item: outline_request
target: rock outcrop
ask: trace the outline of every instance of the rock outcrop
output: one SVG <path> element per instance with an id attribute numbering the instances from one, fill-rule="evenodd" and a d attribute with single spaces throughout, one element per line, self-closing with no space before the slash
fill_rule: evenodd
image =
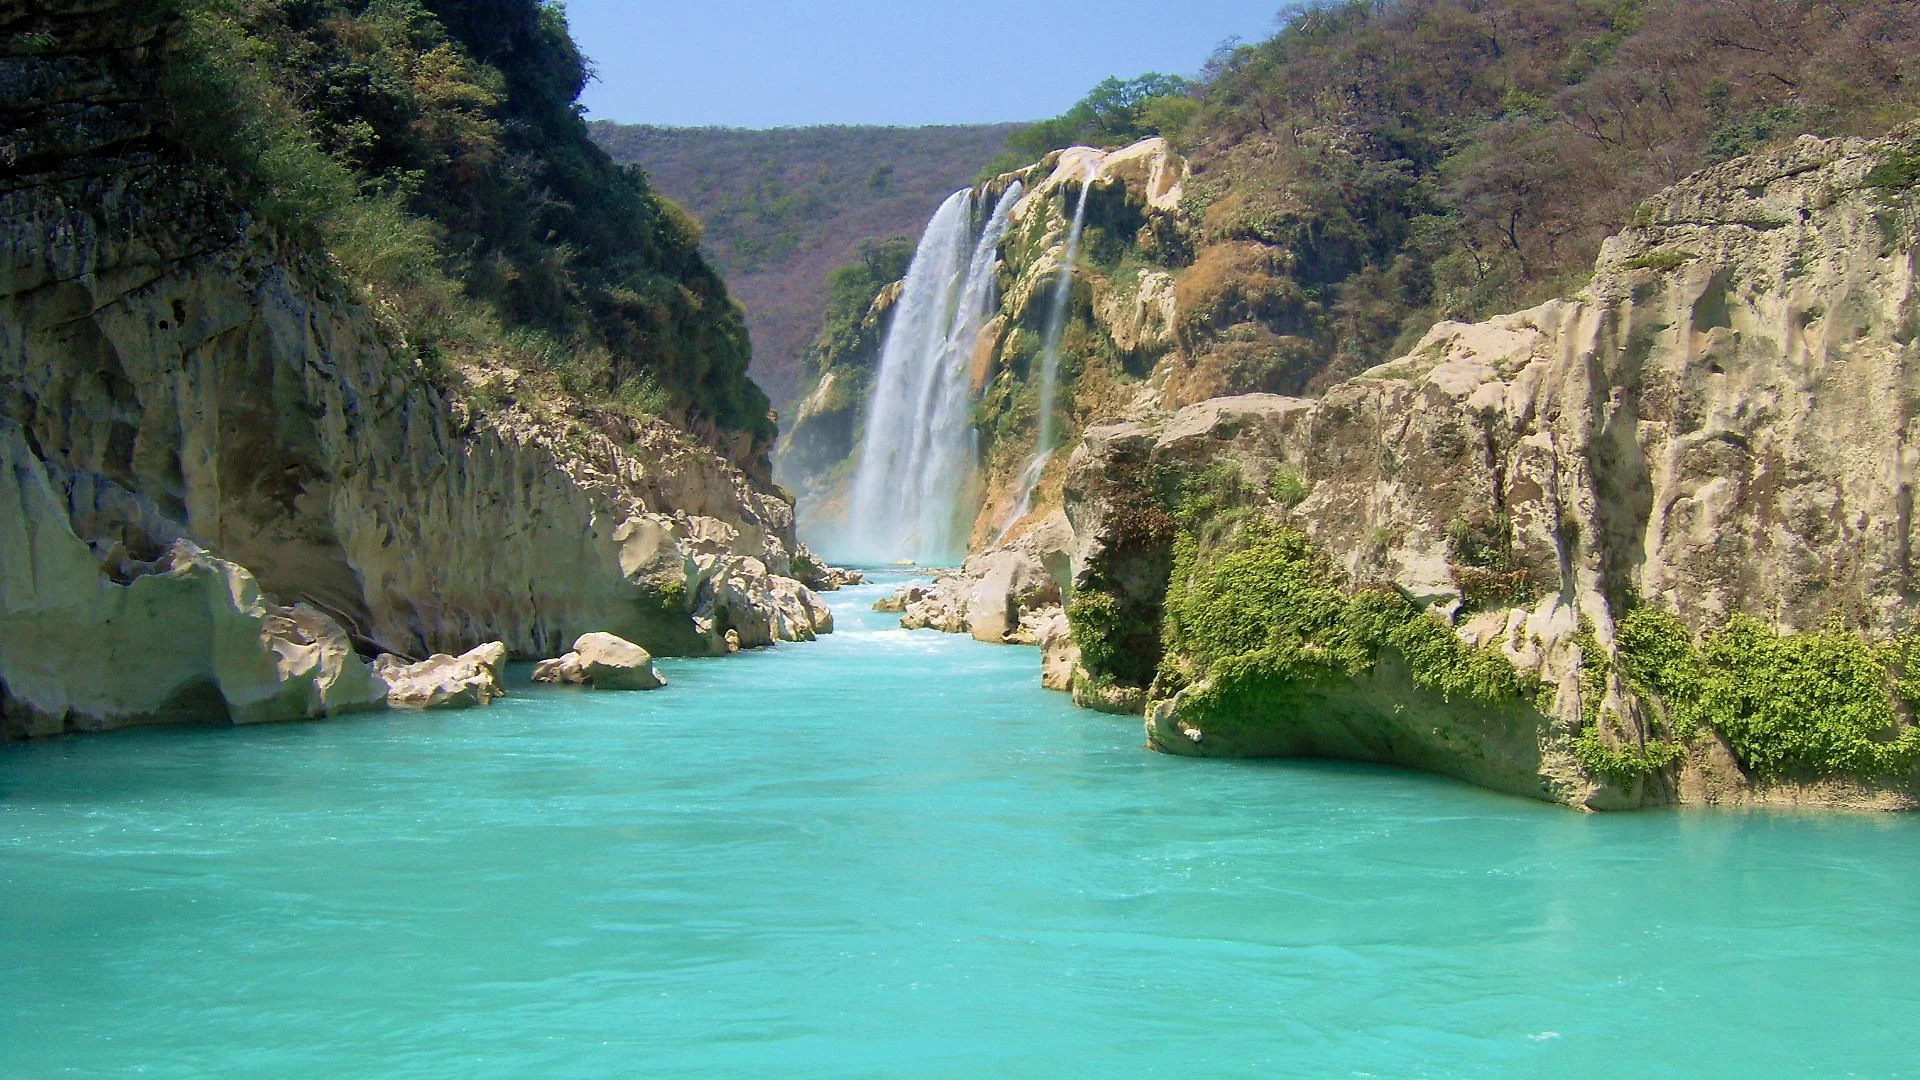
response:
<path id="1" fill-rule="evenodd" d="M 651 690 L 665 685 L 667 680 L 654 669 L 651 655 L 639 646 L 611 634 L 597 632 L 583 635 L 575 641 L 573 650 L 560 657 L 543 661 L 536 668 L 532 677 L 535 682 L 585 685 L 597 690 Z"/>
<path id="2" fill-rule="evenodd" d="M 374 676 L 386 685 L 385 699 L 388 706 L 397 709 L 439 709 L 484 706 L 505 695 L 502 678 L 506 655 L 503 643 L 491 642 L 457 656 L 437 654 L 417 663 L 410 663 L 391 654 L 383 654 L 371 665 Z"/>
<path id="3" fill-rule="evenodd" d="M 15 582 L 0 623 L 0 705 L 14 734 L 102 728 L 194 715 L 247 719 L 326 715 L 363 704 L 369 683 L 353 652 L 421 657 L 497 637 L 515 657 L 545 656 L 588 629 L 606 629 L 661 653 L 722 653 L 730 628 L 754 643 L 804 639 L 829 628 L 813 594 L 787 576 L 797 544 L 792 511 L 748 439 L 699 438 L 654 420 L 597 428 L 554 409 L 516 372 L 485 372 L 482 400 L 389 353 L 375 317 L 326 270 L 244 215 L 224 193 L 194 180 L 194 166 L 168 138 L 154 78 L 165 20 L 144 19 L 146 4 L 57 5 L 51 50 L 23 30 L 5 47 L 9 170 L 0 189 L 0 401 L 10 491 L 33 504 L 1 527 L 32 532 L 31 543 L 0 545 L 0 580 Z M 66 647 L 100 656 L 99 665 L 55 663 L 46 643 L 64 638 Z"/>
<path id="4" fill-rule="evenodd" d="M 381 707 L 384 694 L 337 623 L 308 605 L 269 602 L 249 571 L 172 532 L 143 499 L 96 477 L 63 473 L 34 456 L 19 426 L 0 418 L 0 692 L 0 735 L 20 737 L 217 717 L 235 723 L 280 721 Z M 75 521 L 88 528 L 92 543 L 75 534 Z"/>
<path id="5" fill-rule="evenodd" d="M 929 628 L 951 633 L 968 633 L 979 640 L 994 643 L 1037 645 L 1059 612 L 1064 588 L 1069 583 L 1069 553 L 1072 534 L 1063 515 L 1056 515 L 1011 538 L 1007 543 L 968 558 L 957 572 L 939 576 L 931 585 L 914 584 L 900 587 L 893 596 L 877 602 L 876 609 L 902 612 L 902 628 Z"/>
<path id="6" fill-rule="evenodd" d="M 1663 720 L 1620 674 L 1616 628 L 1624 613 L 1641 605 L 1672 612 L 1697 633 L 1744 614 L 1784 631 L 1814 631 L 1833 618 L 1880 638 L 1914 625 L 1911 509 L 1920 408 L 1920 219 L 1910 166 L 1920 158 L 1920 128 L 1878 141 L 1803 139 L 1786 150 L 1720 165 L 1648 201 L 1629 229 L 1605 244 L 1592 283 L 1577 296 L 1476 325 L 1439 324 L 1407 355 L 1308 400 L 1263 395 L 1218 399 L 1091 430 L 1069 464 L 1064 500 L 1075 532 L 1075 585 L 1100 592 L 1115 626 L 1143 628 L 1095 678 L 1157 692 L 1146 726 L 1154 748 L 1184 754 L 1311 754 L 1396 762 L 1507 790 L 1599 809 L 1672 801 L 1780 799 L 1892 806 L 1913 801 L 1911 775 L 1805 784 L 1751 775 L 1713 732 L 1696 737 L 1670 765 L 1656 760 L 1630 779 L 1598 774 L 1574 749 L 1584 731 L 1609 753 L 1645 757 Z M 1260 741 L 1215 731 L 1186 705 L 1203 689 L 1164 681 L 1183 659 L 1159 655 L 1160 623 L 1179 535 L 1193 535 L 1164 497 L 1166 477 L 1184 477 L 1188 498 L 1221 500 L 1198 528 L 1224 529 L 1229 505 L 1299 530 L 1354 587 L 1389 587 L 1450 623 L 1464 646 L 1492 650 L 1543 687 L 1542 707 L 1472 708 L 1421 687 L 1392 655 L 1361 680 L 1331 687 L 1318 705 L 1283 708 Z"/>

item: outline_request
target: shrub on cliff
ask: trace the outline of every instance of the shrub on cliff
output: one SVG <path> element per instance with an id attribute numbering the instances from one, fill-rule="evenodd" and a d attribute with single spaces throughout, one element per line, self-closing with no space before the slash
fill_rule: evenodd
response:
<path id="1" fill-rule="evenodd" d="M 1390 588 L 1352 588 L 1341 571 L 1297 531 L 1254 517 L 1233 538 L 1209 549 L 1188 534 L 1177 541 L 1165 607 L 1163 679 L 1156 689 L 1163 693 L 1178 685 L 1196 684 L 1181 706 L 1203 728 L 1208 721 L 1235 725 L 1284 724 L 1290 693 L 1303 687 L 1328 687 L 1367 676 L 1390 649 L 1405 661 L 1415 683 L 1443 696 L 1498 706 L 1530 703 L 1540 690 L 1537 680 L 1516 670 L 1497 649 L 1470 647 L 1447 625 Z"/>
<path id="2" fill-rule="evenodd" d="M 601 400 L 636 382 L 658 389 L 647 398 L 689 425 L 751 432 L 764 441 L 773 433 L 765 396 L 745 375 L 749 349 L 741 315 L 697 250 L 698 228 L 691 218 L 651 192 L 639 170 L 616 165 L 590 142 L 574 102 L 588 75 L 559 7 L 528 0 L 178 0 L 164 81 L 179 138 L 205 167 L 222 174 L 243 206 L 298 245 L 327 255 L 382 316 L 394 344 L 437 366 L 482 354 L 540 370 L 545 357 L 566 356 L 576 392 Z"/>

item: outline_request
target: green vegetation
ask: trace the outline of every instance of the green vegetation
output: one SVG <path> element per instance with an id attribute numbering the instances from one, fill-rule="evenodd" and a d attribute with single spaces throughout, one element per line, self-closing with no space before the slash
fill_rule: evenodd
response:
<path id="1" fill-rule="evenodd" d="M 1864 177 L 1863 186 L 1890 192 L 1920 186 L 1920 152 L 1901 153 L 1891 154 L 1874 166 Z"/>
<path id="2" fill-rule="evenodd" d="M 766 398 L 746 376 L 748 342 L 740 314 L 698 252 L 699 228 L 685 213 L 652 193 L 640 171 L 617 166 L 591 144 L 573 103 L 588 76 L 559 6 L 524 0 L 176 0 L 161 79 L 179 140 L 200 165 L 217 173 L 252 216 L 330 269 L 336 283 L 373 309 L 389 344 L 443 381 L 496 363 L 519 367 L 586 406 L 669 417 L 687 426 L 751 432 L 763 443 L 773 434 Z"/>
<path id="3" fill-rule="evenodd" d="M 1305 500 L 1310 491 L 1308 483 L 1300 471 L 1290 466 L 1282 465 L 1274 468 L 1269 477 L 1269 495 L 1274 501 L 1287 508 L 1292 508 Z"/>
<path id="4" fill-rule="evenodd" d="M 877 356 L 878 335 L 863 324 L 881 290 L 905 276 L 913 253 L 913 244 L 904 237 L 862 241 L 854 260 L 831 271 L 827 277 L 827 300 L 822 328 L 812 354 L 815 373 L 822 374 L 836 366 L 868 366 Z"/>
<path id="5" fill-rule="evenodd" d="M 1405 659 L 1416 684 L 1443 696 L 1498 707 L 1531 704 L 1540 690 L 1536 679 L 1518 672 L 1497 649 L 1468 647 L 1448 626 L 1393 589 L 1352 589 L 1344 574 L 1298 532 L 1255 517 L 1230 540 L 1208 551 L 1190 534 L 1177 540 L 1164 620 L 1165 659 L 1155 691 L 1162 696 L 1184 686 L 1197 685 L 1181 706 L 1203 725 L 1221 723 L 1242 727 L 1285 722 L 1283 703 L 1298 690 L 1365 678 L 1391 649 Z"/>
<path id="6" fill-rule="evenodd" d="M 1450 571 L 1459 590 L 1464 609 L 1469 611 L 1525 605 L 1532 601 L 1540 591 L 1530 570 L 1517 561 L 1514 550 L 1512 521 L 1503 510 L 1457 515 L 1449 524 L 1447 532 Z"/>
<path id="7" fill-rule="evenodd" d="M 1008 125 L 948 126 L 913 128 L 830 126 L 760 130 L 649 127 L 600 121 L 587 125 L 592 139 L 616 160 L 642 166 L 652 187 L 687 208 L 704 226 L 703 250 L 745 308 L 754 346 L 754 373 L 786 417 L 808 390 L 809 349 L 820 335 L 831 269 L 861 260 L 861 246 L 887 236 L 917 238 L 934 206 L 970 179 L 1012 128 Z"/>
<path id="8" fill-rule="evenodd" d="M 824 324 L 805 361 L 805 412 L 796 412 L 783 439 L 778 463 L 782 476 L 803 487 L 847 460 L 854 449 L 862 423 L 865 395 L 880 354 L 888 321 L 875 304 L 885 287 L 905 276 L 913 246 L 904 238 L 862 241 L 855 260 L 830 272 Z"/>
<path id="9" fill-rule="evenodd" d="M 1906 660 L 1916 642 L 1911 635 L 1888 642 L 1874 642 L 1833 619 L 1817 631 L 1784 635 L 1752 617 L 1735 616 L 1696 647 L 1682 623 L 1670 614 L 1642 607 L 1621 620 L 1620 660 L 1636 690 L 1658 702 L 1681 737 L 1707 727 L 1723 737 L 1743 767 L 1763 777 L 1876 776 L 1908 772 L 1920 764 L 1920 729 L 1900 722 L 1920 698 L 1920 684 L 1906 674 Z"/>
<path id="10" fill-rule="evenodd" d="M 1878 643 L 1832 619 L 1818 631 L 1783 634 L 1751 616 L 1734 616 L 1699 643 L 1675 615 L 1652 608 L 1636 607 L 1616 627 L 1617 662 L 1628 686 L 1664 738 L 1649 739 L 1644 746 L 1609 749 L 1600 731 L 1612 718 L 1601 710 L 1611 666 L 1586 623 L 1580 628 L 1582 729 L 1575 741 L 1575 750 L 1588 770 L 1626 780 L 1662 769 L 1678 760 L 1685 744 L 1710 731 L 1722 738 L 1745 770 L 1762 779 L 1872 778 L 1911 773 L 1920 763 L 1920 730 L 1904 720 L 1920 701 L 1920 683 L 1907 673 L 1915 635 Z"/>
<path id="11" fill-rule="evenodd" d="M 1152 72 L 1126 80 L 1108 76 L 1062 115 L 1019 127 L 1008 134 L 1002 150 L 982 169 L 978 179 L 985 179 L 1036 162 L 1052 150 L 1073 145 L 1121 146 L 1149 136 L 1175 130 L 1189 122 L 1199 107 L 1193 92 L 1198 88 L 1181 77 Z"/>
<path id="12" fill-rule="evenodd" d="M 1590 776 L 1604 776 L 1619 784 L 1628 785 L 1671 766 L 1683 756 L 1684 750 L 1677 741 L 1656 739 L 1638 740 L 1629 733 L 1615 731 L 1617 746 L 1609 745 L 1602 729 L 1617 717 L 1602 711 L 1613 666 L 1599 645 L 1590 619 L 1582 616 L 1575 642 L 1580 651 L 1579 688 L 1582 725 L 1573 740 L 1574 752 Z"/>

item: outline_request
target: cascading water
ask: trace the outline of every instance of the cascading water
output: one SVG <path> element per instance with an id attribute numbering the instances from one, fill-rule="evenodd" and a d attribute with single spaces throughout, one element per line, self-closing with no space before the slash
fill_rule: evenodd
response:
<path id="1" fill-rule="evenodd" d="M 1035 454 L 1018 479 L 1021 495 L 998 529 L 1003 533 L 1031 509 L 1032 496 L 1051 454 L 1055 437 L 1053 410 L 1056 389 L 1060 342 L 1072 287 L 1072 275 L 1085 218 L 1088 196 L 1094 175 L 1091 171 L 1084 178 L 1071 223 L 1054 293 L 1051 300 L 1043 347 L 1039 399 L 1039 418 Z"/>
<path id="2" fill-rule="evenodd" d="M 999 199 L 985 225 L 976 231 L 978 209 L 971 191 L 955 192 L 934 213 L 914 254 L 883 348 L 856 470 L 846 552 L 837 554 L 855 561 L 884 562 L 905 557 L 924 563 L 952 562 L 964 553 L 957 504 L 961 487 L 974 462 L 975 440 L 969 425 L 968 360 L 991 303 L 997 248 L 1022 186 L 1016 181 Z"/>

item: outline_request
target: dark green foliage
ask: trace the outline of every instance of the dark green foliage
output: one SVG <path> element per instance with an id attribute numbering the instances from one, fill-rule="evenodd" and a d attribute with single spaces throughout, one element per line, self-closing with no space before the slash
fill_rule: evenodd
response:
<path id="1" fill-rule="evenodd" d="M 1144 686 L 1152 677 L 1152 666 L 1144 664 L 1143 657 L 1150 655 L 1157 633 L 1154 627 L 1129 613 L 1115 598 L 1099 591 L 1082 590 L 1068 606 L 1067 612 L 1074 642 L 1080 648 L 1082 665 L 1097 677 L 1106 676 L 1128 686 Z"/>
<path id="2" fill-rule="evenodd" d="M 1329 685 L 1365 677 L 1390 649 L 1405 660 L 1416 684 L 1447 698 L 1478 702 L 1493 708 L 1530 705 L 1539 690 L 1538 681 L 1517 671 L 1497 649 L 1469 647 L 1447 626 L 1392 589 L 1351 589 L 1345 575 L 1298 532 L 1255 517 L 1230 540 L 1208 550 L 1190 535 L 1178 541 L 1165 609 L 1164 634 L 1167 661 L 1158 690 L 1185 683 L 1202 684 L 1181 705 L 1199 726 L 1220 722 L 1243 726 L 1277 722 L 1274 704 L 1300 686 Z"/>
<path id="3" fill-rule="evenodd" d="M 1582 725 L 1573 740 L 1574 752 L 1590 776 L 1603 776 L 1623 785 L 1631 784 L 1671 766 L 1683 756 L 1684 750 L 1678 741 L 1657 739 L 1637 740 L 1631 733 L 1615 731 L 1616 745 L 1610 745 L 1601 730 L 1617 717 L 1602 711 L 1613 666 L 1599 645 L 1591 621 L 1582 615 L 1575 641 L 1580 651 L 1579 688 Z"/>
<path id="4" fill-rule="evenodd" d="M 881 290 L 904 277 L 913 253 L 913 246 L 904 236 L 886 239 L 862 241 L 854 260 L 831 271 L 827 278 L 827 302 L 823 326 L 814 352 L 816 372 L 822 372 L 834 365 L 846 363 L 864 364 L 876 357 L 868 355 L 878 343 L 877 337 L 863 329 L 861 325 Z"/>
<path id="5" fill-rule="evenodd" d="M 739 313 L 697 250 L 698 228 L 684 213 L 651 193 L 641 172 L 616 165 L 590 142 L 573 103 L 588 74 L 558 7 L 529 0 L 179 0 L 180 21 L 168 48 L 164 84 L 182 141 L 206 164 L 224 172 L 236 196 L 254 215 L 310 251 L 332 254 L 354 288 L 369 290 L 398 345 L 445 371 L 447 353 L 541 366 L 520 345 L 530 340 L 555 343 L 569 358 L 573 393 L 601 401 L 626 385 L 649 387 L 620 397 L 621 404 L 665 405 L 683 422 L 772 436 L 766 398 L 745 376 L 749 348 Z"/>
<path id="6" fill-rule="evenodd" d="M 1680 758 L 1682 745 L 1710 730 L 1724 740 L 1744 769 L 1761 778 L 1879 777 L 1912 773 L 1920 763 L 1920 730 L 1905 720 L 1920 697 L 1920 683 L 1906 674 L 1915 642 L 1911 635 L 1877 643 L 1833 620 L 1817 631 L 1784 634 L 1749 616 L 1735 616 L 1699 643 L 1677 616 L 1651 607 L 1636 607 L 1616 624 L 1616 650 L 1621 674 L 1661 735 L 1638 747 L 1624 737 L 1621 749 L 1608 748 L 1600 730 L 1613 719 L 1601 709 L 1611 667 L 1587 623 L 1580 627 L 1582 726 L 1574 747 L 1589 771 L 1626 780 L 1665 768 Z"/>
<path id="7" fill-rule="evenodd" d="M 1650 608 L 1638 608 L 1620 621 L 1619 659 L 1637 693 L 1656 702 L 1681 738 L 1708 727 L 1724 738 L 1744 768 L 1762 777 L 1876 776 L 1911 772 L 1920 762 L 1920 729 L 1902 722 L 1899 709 L 1912 709 L 1918 687 L 1903 674 L 1912 641 L 1875 642 L 1833 620 L 1817 631 L 1784 635 L 1751 616 L 1735 616 L 1697 645 L 1676 616 Z"/>
<path id="8" fill-rule="evenodd" d="M 1891 154 L 1874 166 L 1866 175 L 1863 182 L 1865 187 L 1882 189 L 1890 192 L 1920 186 L 1920 151 L 1902 154 Z"/>

